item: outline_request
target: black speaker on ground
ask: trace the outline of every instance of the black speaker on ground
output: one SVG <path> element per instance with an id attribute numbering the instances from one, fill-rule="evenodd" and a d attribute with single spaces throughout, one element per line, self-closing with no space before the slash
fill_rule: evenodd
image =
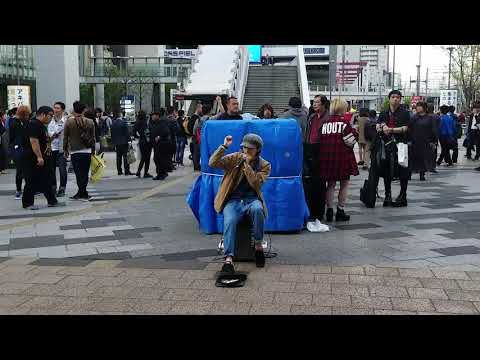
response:
<path id="1" fill-rule="evenodd" d="M 240 221 L 237 225 L 236 232 L 235 250 L 235 254 L 234 261 L 243 262 L 255 262 L 255 249 L 254 240 L 252 234 L 252 224 L 250 219 L 248 215 L 245 215 Z"/>

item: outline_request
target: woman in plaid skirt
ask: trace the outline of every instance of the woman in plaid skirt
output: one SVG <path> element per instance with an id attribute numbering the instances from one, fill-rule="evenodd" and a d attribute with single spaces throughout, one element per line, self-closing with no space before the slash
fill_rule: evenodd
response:
<path id="1" fill-rule="evenodd" d="M 338 200 L 336 216 L 336 221 L 348 221 L 351 217 L 345 213 L 344 209 L 348 192 L 349 180 L 351 175 L 359 175 L 358 168 L 353 150 L 353 148 L 358 139 L 358 134 L 356 130 L 352 128 L 349 121 L 344 116 L 349 105 L 343 99 L 334 99 L 331 104 L 330 109 L 330 117 L 322 126 L 320 130 L 319 141 L 320 145 L 319 154 L 319 162 L 320 176 L 324 181 L 328 183 L 326 195 L 326 202 L 327 206 L 326 219 L 330 223 L 333 219 L 333 201 L 336 182 L 340 181 L 340 188 L 338 196 Z"/>

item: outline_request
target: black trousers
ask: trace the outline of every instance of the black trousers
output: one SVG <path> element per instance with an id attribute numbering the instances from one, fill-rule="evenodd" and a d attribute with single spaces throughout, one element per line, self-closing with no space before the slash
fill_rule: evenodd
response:
<path id="1" fill-rule="evenodd" d="M 154 160 L 156 167 L 156 172 L 157 176 L 168 175 L 169 166 L 170 164 L 169 159 L 171 160 L 169 149 L 169 145 L 168 143 L 166 144 L 156 144 L 154 147 Z"/>
<path id="2" fill-rule="evenodd" d="M 306 202 L 310 212 L 310 219 L 320 219 L 324 216 L 325 212 L 326 182 L 318 177 L 306 176 L 302 178 L 304 189 Z"/>
<path id="3" fill-rule="evenodd" d="M 150 160 L 152 151 L 152 147 L 150 143 L 140 143 L 139 146 L 141 154 L 141 157 L 137 173 L 140 173 L 142 170 L 144 165 L 145 165 L 145 169 L 144 174 L 147 174 L 149 170 L 150 164 Z"/>
<path id="4" fill-rule="evenodd" d="M 383 179 L 384 183 L 385 191 L 386 196 L 387 194 L 391 195 L 391 185 L 392 179 L 389 177 L 384 177 Z M 400 190 L 400 194 L 406 194 L 409 180 L 407 179 L 400 179 L 400 185 L 401 189 Z M 378 187 L 378 177 L 377 180 L 377 184 L 376 184 Z"/>
<path id="5" fill-rule="evenodd" d="M 25 159 L 22 161 L 23 165 L 23 173 L 25 181 L 25 185 L 22 197 L 22 204 L 24 208 L 34 205 L 34 197 L 36 192 L 42 192 L 50 205 L 56 204 L 57 200 L 54 192 L 51 186 L 49 174 L 49 169 L 45 165 L 41 167 L 36 165 L 36 160 L 30 159 Z"/>
<path id="6" fill-rule="evenodd" d="M 24 177 L 23 173 L 24 171 L 24 167 L 22 163 L 23 162 L 22 158 L 18 157 L 17 156 L 14 160 L 14 161 L 16 168 L 16 178 L 15 176 L 16 184 L 16 190 L 17 192 L 21 192 L 22 190 L 22 184 Z"/>
<path id="7" fill-rule="evenodd" d="M 444 159 L 447 164 L 452 164 L 452 160 L 450 155 L 450 151 L 452 147 L 449 143 L 447 138 L 445 137 L 440 137 L 441 151 L 440 157 L 439 158 L 437 162 L 437 164 L 441 164 Z M 457 158 L 458 156 L 458 148 L 457 150 Z"/>
<path id="8" fill-rule="evenodd" d="M 130 167 L 127 160 L 127 154 L 129 149 L 129 145 L 127 144 L 123 144 L 121 145 L 117 145 L 115 146 L 116 150 L 116 161 L 117 169 L 118 173 L 122 173 L 122 158 L 123 160 L 123 165 L 125 170 L 125 174 L 130 172 Z"/>
<path id="9" fill-rule="evenodd" d="M 75 174 L 78 188 L 77 194 L 80 196 L 88 196 L 87 188 L 88 182 L 88 176 L 90 167 L 91 159 L 91 154 L 87 153 L 76 153 L 71 155 L 71 159 Z"/>

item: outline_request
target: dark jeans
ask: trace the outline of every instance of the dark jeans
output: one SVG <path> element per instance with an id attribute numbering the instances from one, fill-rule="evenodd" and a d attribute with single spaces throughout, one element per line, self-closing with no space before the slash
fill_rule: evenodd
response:
<path id="1" fill-rule="evenodd" d="M 91 161 L 91 154 L 87 153 L 76 153 L 71 155 L 71 160 L 74 170 L 76 178 L 78 189 L 77 195 L 81 196 L 88 196 L 87 188 L 88 182 L 88 178 Z"/>
<path id="2" fill-rule="evenodd" d="M 2 143 L 1 145 L 0 143 L 0 171 L 2 171 L 6 169 L 7 167 L 7 159 L 8 159 L 6 150 Z"/>
<path id="3" fill-rule="evenodd" d="M 452 164 L 452 160 L 450 155 L 450 151 L 453 147 L 449 144 L 449 141 L 447 137 L 440 137 L 441 151 L 440 157 L 439 158 L 436 164 L 440 164 L 445 160 L 447 164 Z M 457 155 L 458 157 L 458 152 Z"/>
<path id="4" fill-rule="evenodd" d="M 123 144 L 121 145 L 117 145 L 115 146 L 116 150 L 116 159 L 117 169 L 118 173 L 122 173 L 122 157 L 123 159 L 123 165 L 125 170 L 125 174 L 130 172 L 130 167 L 127 160 L 127 154 L 129 149 L 129 145 L 127 144 Z"/>
<path id="5" fill-rule="evenodd" d="M 456 141 L 453 146 L 452 149 L 453 150 L 452 157 L 452 161 L 453 163 L 457 163 L 458 159 L 458 141 Z"/>
<path id="6" fill-rule="evenodd" d="M 170 163 L 169 160 L 169 144 L 157 144 L 154 148 L 154 160 L 156 167 L 156 172 L 157 176 L 168 175 L 168 171 Z"/>
<path id="7" fill-rule="evenodd" d="M 200 144 L 194 143 L 193 149 L 194 151 L 192 155 L 193 160 L 194 168 L 195 171 L 199 171 L 201 170 L 200 157 L 201 159 L 200 152 Z"/>
<path id="8" fill-rule="evenodd" d="M 40 167 L 36 165 L 36 160 L 28 159 L 23 159 L 23 173 L 25 180 L 25 185 L 22 197 L 22 204 L 24 208 L 34 205 L 34 196 L 37 191 L 43 193 L 50 205 L 56 204 L 57 202 L 54 191 L 50 185 L 49 169 L 45 166 Z"/>
<path id="9" fill-rule="evenodd" d="M 176 162 L 182 164 L 183 164 L 184 153 L 186 144 L 187 142 L 187 138 L 181 137 L 177 137 L 176 150 Z"/>
<path id="10" fill-rule="evenodd" d="M 144 174 L 147 174 L 149 170 L 151 155 L 152 151 L 152 147 L 150 143 L 140 143 L 139 146 L 141 154 L 141 157 L 139 165 L 137 172 L 138 174 L 141 173 L 143 167 L 145 164 L 145 169 Z"/>
<path id="11" fill-rule="evenodd" d="M 168 150 L 169 158 L 169 166 L 172 167 L 174 166 L 173 163 L 175 161 L 176 147 L 176 140 L 175 138 L 174 142 L 170 143 L 169 146 L 169 152 Z"/>
<path id="12" fill-rule="evenodd" d="M 472 153 L 471 155 L 473 149 L 475 152 L 475 159 L 479 159 L 480 157 L 480 152 L 479 135 L 479 131 L 475 130 L 470 130 L 467 134 L 467 135 L 470 139 L 472 144 L 472 146 L 468 147 L 466 151 L 466 154 L 467 158 L 471 158 Z"/>
<path id="13" fill-rule="evenodd" d="M 66 189 L 67 181 L 67 176 L 66 159 L 63 153 L 61 153 L 58 151 L 52 151 L 51 157 L 49 161 L 50 168 L 51 184 L 53 190 L 55 191 L 57 190 L 56 169 L 58 166 L 60 177 L 60 188 Z"/>

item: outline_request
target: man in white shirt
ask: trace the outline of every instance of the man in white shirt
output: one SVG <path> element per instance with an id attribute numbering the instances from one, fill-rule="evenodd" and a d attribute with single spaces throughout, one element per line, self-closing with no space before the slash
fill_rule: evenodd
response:
<path id="1" fill-rule="evenodd" d="M 66 158 L 63 151 L 64 131 L 64 127 L 67 117 L 65 114 L 65 104 L 61 102 L 57 102 L 53 105 L 54 115 L 48 126 L 48 131 L 49 139 L 51 142 L 51 148 L 52 152 L 50 168 L 51 184 L 55 193 L 57 191 L 56 170 L 57 166 L 59 168 L 60 178 L 60 186 L 58 190 L 57 197 L 61 197 L 65 196 L 65 191 L 67 183 L 67 177 Z"/>

